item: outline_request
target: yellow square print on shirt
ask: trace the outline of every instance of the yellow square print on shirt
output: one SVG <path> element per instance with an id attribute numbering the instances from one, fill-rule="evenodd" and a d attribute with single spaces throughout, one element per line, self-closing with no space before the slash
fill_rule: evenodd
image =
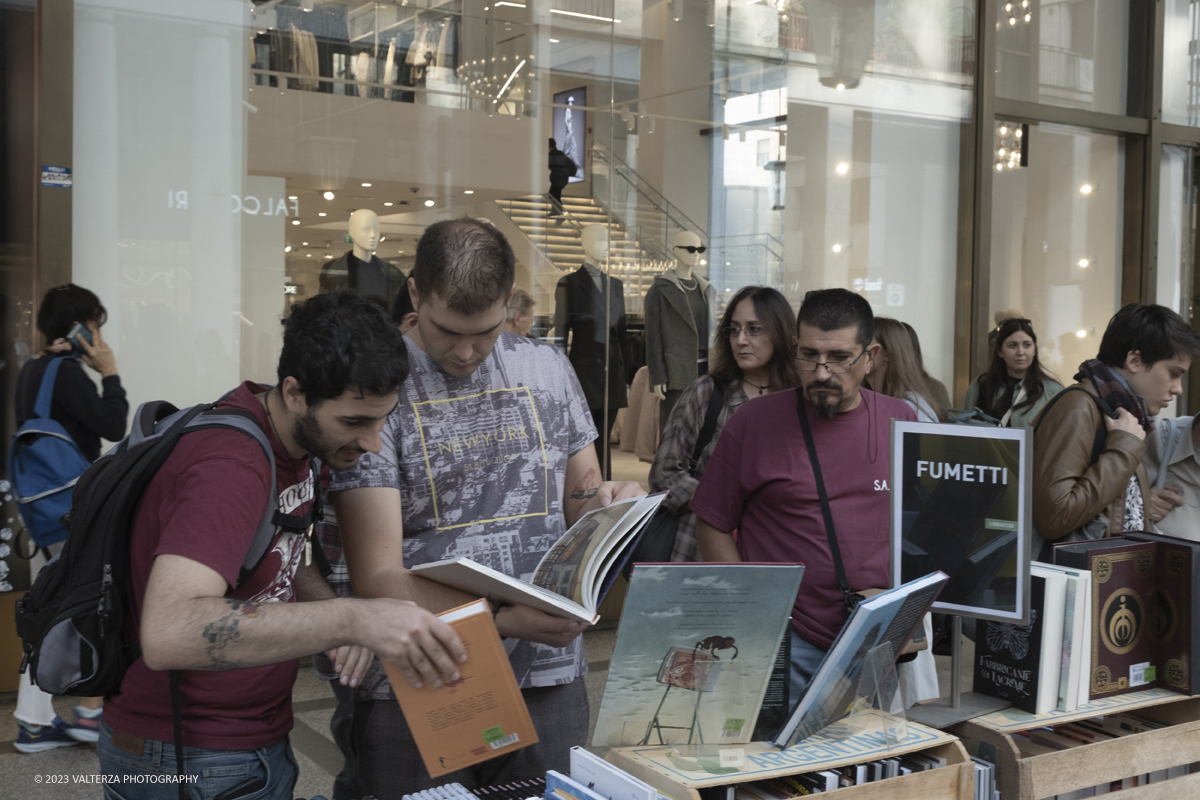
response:
<path id="1" fill-rule="evenodd" d="M 436 527 L 441 530 L 549 514 L 550 504 L 550 476 L 544 436 L 534 400 L 528 386 L 490 390 L 465 396 L 412 403 L 429 482 Z"/>

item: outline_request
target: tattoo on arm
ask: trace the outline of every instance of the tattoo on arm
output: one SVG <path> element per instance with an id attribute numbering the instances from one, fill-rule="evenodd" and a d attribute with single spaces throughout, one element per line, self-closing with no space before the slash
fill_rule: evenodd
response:
<path id="1" fill-rule="evenodd" d="M 595 484 L 596 474 L 596 470 L 590 468 L 568 497 L 575 500 L 586 500 L 595 497 L 598 493 L 599 486 Z"/>
<path id="2" fill-rule="evenodd" d="M 240 668 L 240 663 L 226 658 L 224 652 L 227 645 L 240 637 L 239 625 L 241 617 L 254 618 L 260 613 L 258 605 L 235 600 L 225 600 L 231 610 L 216 621 L 206 625 L 202 635 L 207 642 L 206 651 L 210 661 L 210 670 L 230 670 Z"/>

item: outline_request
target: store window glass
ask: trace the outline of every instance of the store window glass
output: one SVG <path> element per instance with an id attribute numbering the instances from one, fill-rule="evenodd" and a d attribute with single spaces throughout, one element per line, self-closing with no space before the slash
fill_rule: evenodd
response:
<path id="1" fill-rule="evenodd" d="M 1047 124 L 1025 126 L 997 120 L 996 136 L 997 150 L 993 176 L 991 266 L 988 316 L 1030 318 L 1037 334 L 1040 362 L 1067 386 L 1082 361 L 1095 356 L 1108 321 L 1118 306 L 1121 274 L 1124 146 L 1120 137 Z"/>
<path id="2" fill-rule="evenodd" d="M 1000 0 L 996 5 L 996 96 L 1004 98 L 1118 114 L 1125 114 L 1130 0 Z"/>
<path id="3" fill-rule="evenodd" d="M 1194 151 L 1189 147 L 1166 145 L 1162 147 L 1159 205 L 1159 227 L 1154 302 L 1167 306 L 1180 313 L 1184 319 L 1191 319 L 1191 303 L 1194 268 L 1194 246 L 1196 231 L 1197 192 Z M 1163 411 L 1169 417 L 1186 411 L 1187 397 L 1181 397 L 1174 406 Z"/>
<path id="4" fill-rule="evenodd" d="M 1200 125 L 1200 7 L 1195 0 L 1167 0 L 1164 31 L 1162 118 L 1164 122 L 1192 126 Z"/>

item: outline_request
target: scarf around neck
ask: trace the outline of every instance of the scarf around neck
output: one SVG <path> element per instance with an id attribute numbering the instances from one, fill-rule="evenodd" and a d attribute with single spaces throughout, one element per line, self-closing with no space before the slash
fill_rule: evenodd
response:
<path id="1" fill-rule="evenodd" d="M 1149 414 L 1144 399 L 1133 392 L 1131 388 L 1116 371 L 1096 359 L 1090 359 L 1083 362 L 1074 378 L 1077 381 L 1087 378 L 1091 380 L 1100 398 L 1114 408 L 1124 408 L 1132 414 L 1147 433 L 1153 430 L 1154 420 Z"/>

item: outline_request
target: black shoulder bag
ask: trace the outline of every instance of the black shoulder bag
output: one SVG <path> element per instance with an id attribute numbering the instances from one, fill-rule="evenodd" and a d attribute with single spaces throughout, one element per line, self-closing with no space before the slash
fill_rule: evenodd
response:
<path id="1" fill-rule="evenodd" d="M 653 517 L 644 527 L 627 563 L 627 577 L 633 563 L 661 563 L 670 561 L 678 530 L 679 516 L 661 505 Z M 701 455 L 715 435 L 719 416 L 724 404 L 724 386 L 714 379 L 713 391 L 708 403 L 705 419 L 688 462 L 688 471 L 695 477 Z"/>

